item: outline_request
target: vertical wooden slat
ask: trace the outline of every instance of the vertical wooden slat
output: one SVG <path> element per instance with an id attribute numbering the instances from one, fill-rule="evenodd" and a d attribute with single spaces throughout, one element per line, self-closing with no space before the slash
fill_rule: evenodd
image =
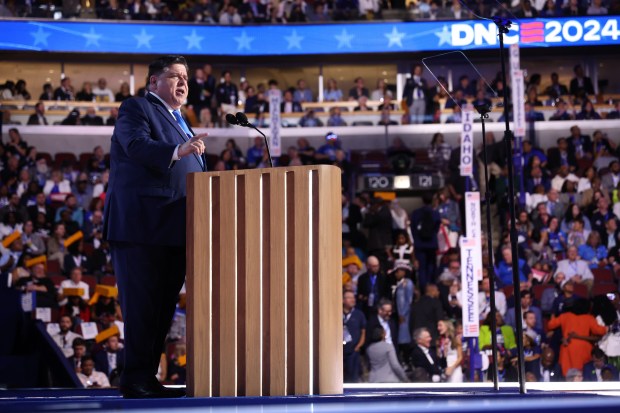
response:
<path id="1" fill-rule="evenodd" d="M 246 395 L 247 360 L 246 353 L 247 339 L 246 335 L 247 307 L 246 303 L 247 289 L 246 291 L 248 274 L 246 256 L 245 252 L 248 250 L 248 241 L 246 237 L 246 181 L 248 176 L 244 173 L 237 175 L 236 192 L 237 201 L 236 208 L 236 238 L 237 260 L 237 292 L 236 296 L 237 308 L 237 393 L 240 397 Z"/>
<path id="2" fill-rule="evenodd" d="M 295 178 L 296 174 L 294 168 L 290 171 L 285 173 L 286 189 L 286 214 L 284 218 L 286 222 L 286 304 L 287 311 L 286 316 L 286 381 L 287 395 L 295 394 L 295 374 L 296 366 L 294 362 L 295 356 L 295 346 L 296 336 L 295 332 L 296 310 L 295 302 L 296 296 L 295 291 L 297 284 L 295 278 L 296 262 L 295 255 L 296 242 L 295 235 L 296 231 L 295 224 L 296 224 L 295 217 L 296 212 L 295 203 L 295 195 L 298 191 L 295 187 Z"/>
<path id="3" fill-rule="evenodd" d="M 212 353 L 211 340 L 211 318 L 207 315 L 211 314 L 211 283 L 209 270 L 211 259 L 210 242 L 209 238 L 211 233 L 210 222 L 210 204 L 206 202 L 200 202 L 198 198 L 210 193 L 211 180 L 208 176 L 193 174 L 188 176 L 187 244 L 187 300 L 188 308 L 192 310 L 187 312 L 187 333 L 188 337 L 187 348 L 188 355 L 187 372 L 187 392 L 190 397 L 212 397 L 211 357 Z"/>
<path id="4" fill-rule="evenodd" d="M 220 213 L 219 231 L 220 289 L 220 329 L 219 334 L 220 352 L 219 396 L 237 396 L 237 285 L 236 262 L 236 197 L 235 184 L 236 176 L 232 174 L 222 174 L 220 178 L 221 191 L 219 195 L 221 208 Z"/>
<path id="5" fill-rule="evenodd" d="M 262 238 L 258 241 L 262 243 L 262 259 L 263 257 L 262 270 L 263 275 L 262 284 L 263 300 L 262 304 L 263 316 L 263 324 L 262 343 L 263 347 L 262 364 L 264 366 L 262 378 L 262 391 L 264 395 L 272 395 L 271 390 L 271 371 L 270 367 L 271 363 L 271 320 L 270 316 L 271 312 L 271 279 L 270 275 L 271 261 L 270 247 L 271 243 L 271 201 L 272 183 L 271 174 L 268 172 L 261 175 L 262 200 L 261 211 L 261 220 L 263 227 Z"/>
<path id="6" fill-rule="evenodd" d="M 319 286 L 318 290 L 319 300 L 319 320 L 320 330 L 314 333 L 319 335 L 319 394 L 338 394 L 343 392 L 343 374 L 342 363 L 343 357 L 341 309 L 341 280 L 340 276 L 341 268 L 341 230 L 342 226 L 340 210 L 341 173 L 339 168 L 332 166 L 318 166 L 318 189 L 313 191 L 315 196 L 319 196 L 317 213 L 319 222 L 318 243 L 318 268 Z"/>
<path id="7" fill-rule="evenodd" d="M 245 251 L 239 249 L 239 255 L 245 257 L 245 343 L 245 396 L 262 396 L 262 339 L 261 333 L 262 319 L 262 270 L 261 250 L 263 253 L 269 249 L 261 244 L 261 210 L 260 205 L 261 173 L 255 172 L 246 174 L 244 193 L 245 200 L 244 209 L 245 226 L 243 228 Z"/>
<path id="8" fill-rule="evenodd" d="M 310 259 L 312 266 L 312 294 L 313 330 L 313 385 L 312 394 L 320 394 L 319 390 L 320 376 L 318 373 L 320 369 L 319 366 L 320 353 L 319 338 L 321 325 L 320 324 L 320 306 L 321 300 L 319 292 L 319 264 L 318 266 L 319 257 L 318 253 L 319 249 L 319 224 L 320 220 L 319 207 L 319 172 L 315 169 L 310 172 L 312 179 L 312 189 L 311 208 L 313 212 L 312 227 L 312 234 L 314 234 L 312 241 L 312 253 Z"/>
<path id="9" fill-rule="evenodd" d="M 211 243 L 212 264 L 211 268 L 212 290 L 211 298 L 212 304 L 211 309 L 212 317 L 212 391 L 214 396 L 220 395 L 221 345 L 220 337 L 221 321 L 221 308 L 220 304 L 223 299 L 221 292 L 221 266 L 220 253 L 221 245 L 219 241 L 219 236 L 221 229 L 221 212 L 222 208 L 220 194 L 222 190 L 220 174 L 214 174 L 211 185 L 210 201 L 212 206 L 211 233 L 209 239 Z M 203 315 L 204 318 L 209 315 Z"/>
<path id="10" fill-rule="evenodd" d="M 286 204 L 285 195 L 286 191 L 285 176 L 282 170 L 275 169 L 270 171 L 271 181 L 269 218 L 270 222 L 270 241 L 268 253 L 270 257 L 269 275 L 270 279 L 270 375 L 270 395 L 287 395 L 286 376 L 287 351 L 286 346 L 286 265 L 286 232 L 285 212 Z"/>
<path id="11" fill-rule="evenodd" d="M 294 336 L 294 354 L 289 356 L 289 362 L 294 363 L 294 394 L 301 395 L 311 393 L 311 373 L 312 365 L 311 352 L 310 297 L 312 292 L 310 274 L 310 221 L 311 217 L 310 204 L 310 184 L 308 171 L 301 168 L 296 168 L 294 175 L 294 252 L 288 256 L 294 260 L 294 274 L 289 278 L 294 278 L 294 320 L 288 320 L 289 324 L 293 322 Z"/>

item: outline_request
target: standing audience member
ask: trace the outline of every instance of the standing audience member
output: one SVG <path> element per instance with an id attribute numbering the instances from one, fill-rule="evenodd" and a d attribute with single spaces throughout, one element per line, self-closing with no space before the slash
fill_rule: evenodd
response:
<path id="1" fill-rule="evenodd" d="M 351 291 L 345 291 L 343 294 L 343 329 L 344 383 L 355 383 L 359 382 L 361 373 L 361 366 L 360 349 L 364 346 L 366 339 L 366 319 L 363 313 L 354 307 L 356 303 L 355 294 Z"/>
<path id="2" fill-rule="evenodd" d="M 394 346 L 386 341 L 386 331 L 380 326 L 376 326 L 371 331 L 370 344 L 366 350 L 370 365 L 369 380 L 370 383 L 393 383 L 408 382 L 408 379 L 401 365 L 398 360 Z"/>

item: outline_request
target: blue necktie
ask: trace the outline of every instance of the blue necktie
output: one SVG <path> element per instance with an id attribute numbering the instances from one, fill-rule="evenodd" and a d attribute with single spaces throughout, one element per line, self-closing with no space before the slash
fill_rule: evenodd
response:
<path id="1" fill-rule="evenodd" d="M 185 133 L 187 136 L 187 138 L 191 138 L 193 136 L 181 114 L 180 110 L 177 109 L 172 112 L 175 119 L 181 128 Z M 203 162 L 202 157 L 201 155 L 197 155 L 201 166 L 204 166 Z"/>

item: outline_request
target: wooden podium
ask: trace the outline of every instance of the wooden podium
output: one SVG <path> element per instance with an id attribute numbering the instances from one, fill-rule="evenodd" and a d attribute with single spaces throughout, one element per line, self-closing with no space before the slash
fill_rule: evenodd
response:
<path id="1" fill-rule="evenodd" d="M 341 170 L 333 166 L 308 166 L 189 174 L 187 189 L 187 394 L 194 397 L 227 396 L 274 396 L 342 393 L 343 373 L 341 301 Z"/>

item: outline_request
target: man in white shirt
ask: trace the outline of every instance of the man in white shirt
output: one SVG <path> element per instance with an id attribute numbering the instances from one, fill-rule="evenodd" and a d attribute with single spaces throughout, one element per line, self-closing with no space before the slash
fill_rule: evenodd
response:
<path id="1" fill-rule="evenodd" d="M 78 377 L 86 389 L 87 388 L 102 388 L 111 387 L 108 379 L 105 374 L 94 369 L 94 362 L 91 357 L 86 357 L 82 359 L 82 372 L 77 374 Z"/>
<path id="2" fill-rule="evenodd" d="M 490 304 L 490 281 L 488 277 L 484 277 L 481 283 L 481 290 L 479 293 L 479 314 L 480 320 L 484 320 L 487 316 L 491 309 Z M 505 294 L 501 291 L 496 290 L 494 295 L 495 297 L 495 303 L 496 311 L 500 313 L 504 317 L 506 313 L 507 306 Z"/>
<path id="3" fill-rule="evenodd" d="M 61 283 L 59 289 L 60 299 L 59 306 L 63 306 L 67 304 L 67 299 L 64 295 L 64 289 L 68 288 L 77 289 L 83 289 L 83 293 L 81 297 L 86 303 L 90 298 L 89 289 L 89 285 L 82 280 L 82 270 L 78 267 L 74 267 L 70 273 L 70 279 L 64 280 Z"/>
<path id="4" fill-rule="evenodd" d="M 115 98 L 113 93 L 107 86 L 107 82 L 105 78 L 100 78 L 98 81 L 97 86 L 93 88 L 92 92 L 96 97 L 97 102 L 114 102 Z"/>
<path id="5" fill-rule="evenodd" d="M 566 279 L 570 279 L 576 283 L 580 283 L 586 285 L 589 290 L 592 288 L 594 277 L 589 267 L 587 262 L 579 258 L 577 246 L 570 246 L 567 251 L 567 258 L 558 262 L 558 266 L 554 275 L 561 273 L 565 274 Z"/>
<path id="6" fill-rule="evenodd" d="M 72 357 L 74 353 L 73 346 L 73 340 L 77 338 L 82 338 L 81 336 L 71 331 L 72 323 L 71 317 L 65 315 L 60 317 L 59 323 L 60 331 L 56 333 L 51 336 L 56 343 L 62 351 L 66 358 Z"/>

